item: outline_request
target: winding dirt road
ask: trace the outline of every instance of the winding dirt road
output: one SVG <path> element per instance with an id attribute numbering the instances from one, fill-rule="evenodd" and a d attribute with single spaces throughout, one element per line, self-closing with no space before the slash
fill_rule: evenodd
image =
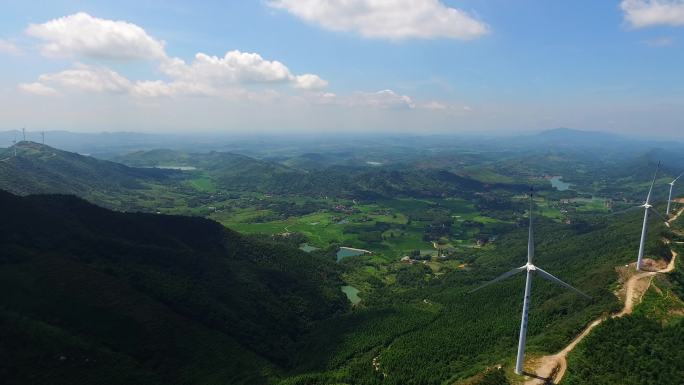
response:
<path id="1" fill-rule="evenodd" d="M 533 368 L 533 373 L 536 373 L 536 377 L 530 378 L 525 382 L 525 385 L 559 384 L 567 370 L 567 356 L 577 345 L 581 341 L 597 326 L 603 322 L 608 317 L 603 317 L 593 321 L 568 345 L 558 353 L 532 360 L 527 364 Z M 610 317 L 616 318 L 631 314 L 635 305 L 639 303 L 643 295 L 650 286 L 653 276 L 662 273 L 668 273 L 674 270 L 677 253 L 672 249 L 672 258 L 666 268 L 655 271 L 648 271 L 635 274 L 628 279 L 624 286 L 625 296 L 625 303 L 623 309 Z M 667 222 L 672 223 L 684 212 L 684 208 L 682 208 Z"/>

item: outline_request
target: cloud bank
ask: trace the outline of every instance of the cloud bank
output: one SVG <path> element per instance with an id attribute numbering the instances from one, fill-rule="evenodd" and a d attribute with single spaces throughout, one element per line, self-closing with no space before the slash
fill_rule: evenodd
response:
<path id="1" fill-rule="evenodd" d="M 295 74 L 284 64 L 278 61 L 265 59 L 259 54 L 233 50 L 220 57 L 197 52 L 192 62 L 187 63 L 182 59 L 168 56 L 165 50 L 165 43 L 151 36 L 141 27 L 128 22 L 103 19 L 82 12 L 52 20 L 39 24 L 31 24 L 26 31 L 28 35 L 42 41 L 41 52 L 46 57 L 72 57 L 99 60 L 145 60 L 158 63 L 159 70 L 167 79 L 149 79 L 133 81 L 104 66 L 92 66 L 76 63 L 74 68 L 55 73 L 40 75 L 36 82 L 20 84 L 19 88 L 23 91 L 43 96 L 56 95 L 60 89 L 90 92 L 128 93 L 138 97 L 211 96 L 241 92 L 240 88 L 252 85 L 271 85 L 284 84 L 300 90 L 320 90 L 328 86 L 328 82 L 315 74 Z"/>
<path id="2" fill-rule="evenodd" d="M 366 108 L 382 110 L 408 110 L 417 108 L 429 110 L 440 110 L 442 105 L 438 103 L 418 104 L 410 97 L 388 89 L 375 92 L 359 91 L 343 97 L 323 91 L 329 83 L 317 74 L 294 74 L 283 62 L 266 59 L 259 54 L 232 50 L 219 57 L 198 52 L 190 62 L 166 54 L 164 42 L 151 36 L 142 28 L 130 22 L 101 19 L 82 12 L 59 18 L 40 24 L 31 24 L 26 31 L 28 35 L 42 40 L 41 53 L 48 57 L 71 57 L 105 62 L 99 65 L 75 62 L 72 68 L 53 73 L 42 74 L 34 82 L 18 84 L 18 89 L 25 93 L 48 97 L 66 93 L 94 93 L 128 95 L 138 99 L 182 97 L 218 97 L 262 102 L 279 100 L 281 94 L 265 87 L 284 85 L 305 93 L 296 100 L 315 105 L 333 105 L 356 108 Z M 135 60 L 145 60 L 157 63 L 159 72 L 166 78 L 132 80 L 106 66 L 112 60 L 122 61 Z M 430 1 L 421 12 L 436 11 L 445 12 L 446 21 L 455 10 L 448 9 L 439 3 Z M 249 86 L 261 86 L 258 91 L 251 91 Z"/>
<path id="3" fill-rule="evenodd" d="M 669 26 L 684 26 L 684 0 L 622 0 L 620 7 L 624 13 L 625 21 L 631 26 L 635 28 L 640 28 L 658 26 L 664 25 Z"/>
<path id="4" fill-rule="evenodd" d="M 283 62 L 254 52 L 230 50 L 221 55 L 198 52 L 189 59 L 169 56 L 164 42 L 148 33 L 144 28 L 130 22 L 102 19 L 82 12 L 27 26 L 25 33 L 38 43 L 38 53 L 46 60 L 58 58 L 55 63 L 71 62 L 63 68 L 42 74 L 16 86 L 20 96 L 12 101 L 18 106 L 13 111 L 31 110 L 37 106 L 45 113 L 46 124 L 57 121 L 86 125 L 91 123 L 101 127 L 137 126 L 152 127 L 159 125 L 176 129 L 204 129 L 220 124 L 235 124 L 246 121 L 249 129 L 275 127 L 301 128 L 300 125 L 334 128 L 372 126 L 388 127 L 386 119 L 402 116 L 400 120 L 388 126 L 418 124 L 425 115 L 453 116 L 462 108 L 438 101 L 427 102 L 415 100 L 404 92 L 391 89 L 391 85 L 352 90 L 339 95 L 328 90 L 328 81 L 317 74 L 295 71 Z M 427 1 L 429 13 L 424 9 L 425 17 L 432 18 L 432 11 L 444 12 L 445 22 L 451 22 L 455 11 L 435 1 Z M 400 33 L 402 37 L 415 36 L 420 26 L 415 15 L 409 16 L 412 27 Z M 438 32 L 442 26 L 421 37 L 452 36 L 454 31 Z"/>
<path id="5" fill-rule="evenodd" d="M 166 57 L 164 43 L 148 35 L 144 29 L 130 22 L 108 20 L 94 17 L 86 13 L 80 12 L 75 14 L 55 19 L 42 24 L 31 24 L 26 30 L 26 34 L 43 41 L 41 48 L 42 53 L 46 56 L 82 56 L 96 58 L 129 60 L 134 59 L 161 59 Z"/>
<path id="6" fill-rule="evenodd" d="M 367 38 L 398 40 L 415 38 L 422 39 L 445 38 L 449 39 L 470 40 L 480 37 L 488 33 L 489 27 L 484 23 L 465 11 L 449 7 L 437 0 L 274 0 L 267 3 L 271 7 L 284 10 L 301 19 L 329 30 L 343 32 L 353 32 Z"/>

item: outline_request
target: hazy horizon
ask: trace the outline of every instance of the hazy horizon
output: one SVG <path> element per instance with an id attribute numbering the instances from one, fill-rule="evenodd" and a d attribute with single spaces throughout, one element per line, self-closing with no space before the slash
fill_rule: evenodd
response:
<path id="1" fill-rule="evenodd" d="M 289 139 L 301 139 L 314 140 L 318 138 L 328 138 L 333 137 L 350 139 L 407 137 L 424 138 L 446 138 L 499 139 L 532 137 L 549 133 L 563 132 L 572 135 L 603 135 L 625 140 L 662 142 L 682 143 L 681 138 L 674 138 L 667 136 L 650 135 L 649 133 L 626 133 L 602 130 L 579 129 L 567 127 L 559 127 L 531 130 L 508 130 L 476 131 L 418 132 L 400 131 L 396 132 L 377 130 L 355 132 L 335 131 L 290 131 L 286 133 L 274 131 L 265 131 L 249 132 L 245 130 L 228 131 L 216 130 L 199 130 L 191 132 L 186 131 L 160 130 L 103 130 L 99 131 L 63 129 L 58 128 L 32 129 L 28 127 L 4 129 L 0 126 L 0 135 L 15 135 L 17 141 L 21 140 L 22 134 L 22 128 L 26 128 L 26 138 L 30 141 L 41 142 L 43 132 L 49 142 L 50 134 L 85 136 L 97 136 L 102 135 L 123 136 L 127 135 L 138 136 L 164 137 L 207 138 L 261 139 L 266 138 L 276 140 Z M 0 142 L 0 147 L 6 144 Z"/>

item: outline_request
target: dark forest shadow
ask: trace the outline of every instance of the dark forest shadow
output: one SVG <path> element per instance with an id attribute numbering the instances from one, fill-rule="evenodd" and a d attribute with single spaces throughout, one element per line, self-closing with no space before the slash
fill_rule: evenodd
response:
<path id="1" fill-rule="evenodd" d="M 534 378 L 538 379 L 543 380 L 545 385 L 554 385 L 553 379 L 551 378 L 547 378 L 540 376 L 535 373 L 531 373 L 524 371 L 523 370 L 523 375 Z"/>

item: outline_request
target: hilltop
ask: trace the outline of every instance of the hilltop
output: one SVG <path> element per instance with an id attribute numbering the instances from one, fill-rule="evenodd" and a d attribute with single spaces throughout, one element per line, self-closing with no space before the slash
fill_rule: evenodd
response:
<path id="1" fill-rule="evenodd" d="M 103 191 L 113 191 L 141 189 L 145 183 L 168 180 L 173 173 L 167 170 L 135 168 L 112 162 L 61 150 L 33 142 L 26 141 L 17 144 L 0 152 L 0 188 L 18 194 L 45 193 L 68 193 L 82 196 L 96 190 Z"/>

